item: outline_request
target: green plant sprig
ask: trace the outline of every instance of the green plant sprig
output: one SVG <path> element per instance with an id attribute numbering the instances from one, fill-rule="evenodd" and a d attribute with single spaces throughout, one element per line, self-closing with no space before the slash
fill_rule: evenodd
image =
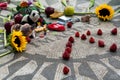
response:
<path id="1" fill-rule="evenodd" d="M 4 30 L 4 44 L 5 48 L 7 44 L 6 34 L 6 30 Z"/>
<path id="2" fill-rule="evenodd" d="M 45 10 L 45 8 L 42 4 L 40 0 L 36 0 L 38 1 L 33 3 L 36 7 L 38 7 L 43 10 Z"/>
<path id="3" fill-rule="evenodd" d="M 8 17 L 6 17 L 0 16 L 0 17 L 3 21 L 3 23 L 5 23 L 11 20 L 12 15 L 8 15 Z"/>
<path id="4" fill-rule="evenodd" d="M 66 0 L 61 0 L 61 2 L 66 8 L 67 4 Z"/>
<path id="5" fill-rule="evenodd" d="M 0 42 L 3 42 L 4 44 L 4 46 L 5 48 L 11 44 L 7 43 L 6 32 L 6 30 L 0 29 L 0 34 L 1 32 L 4 36 L 4 40 L 0 40 Z M 8 50 L 8 51 L 0 54 L 0 57 L 2 57 L 13 52 L 13 50 Z"/>
<path id="6" fill-rule="evenodd" d="M 95 2 L 95 0 L 90 0 L 90 3 L 88 8 L 88 12 L 90 12 L 90 9 L 94 6 Z"/>
<path id="7" fill-rule="evenodd" d="M 115 11 L 115 15 L 116 14 L 120 13 L 120 9 L 119 9 Z"/>
<path id="8" fill-rule="evenodd" d="M 90 9 L 94 6 L 95 2 L 95 0 L 90 0 L 89 9 Z"/>
<path id="9" fill-rule="evenodd" d="M 10 50 L 1 54 L 0 53 L 0 57 L 2 57 L 13 52 L 14 51 Z"/>

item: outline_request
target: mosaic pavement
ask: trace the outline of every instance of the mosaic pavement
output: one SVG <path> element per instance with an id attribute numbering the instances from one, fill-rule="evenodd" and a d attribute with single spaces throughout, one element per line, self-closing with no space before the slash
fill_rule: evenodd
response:
<path id="1" fill-rule="evenodd" d="M 114 19 L 110 22 L 100 22 L 96 17 L 92 17 L 91 20 L 90 24 L 79 22 L 74 24 L 72 28 L 68 29 L 64 32 L 59 32 L 49 31 L 45 37 L 46 38 L 42 38 L 36 37 L 36 38 L 32 40 L 32 42 L 28 44 L 26 51 L 23 53 L 12 53 L 6 56 L 0 58 L 0 80 L 120 80 L 120 34 L 116 36 L 114 36 L 110 35 L 110 31 L 115 27 L 118 27 L 118 33 L 120 33 L 120 13 L 114 17 Z M 93 36 L 96 40 L 100 39 L 104 40 L 106 44 L 105 48 L 100 48 L 97 46 L 97 42 L 93 44 L 89 44 L 88 39 L 85 41 L 83 41 L 79 38 L 75 38 L 75 42 L 73 45 L 73 47 L 70 60 L 66 61 L 62 60 L 62 54 L 65 48 L 65 45 L 69 37 L 72 36 L 74 37 L 74 33 L 79 30 L 80 34 L 85 33 L 88 29 L 92 32 L 91 36 Z M 106 2 L 113 6 L 116 10 L 119 6 L 120 1 L 116 0 L 96 0 L 96 4 L 94 5 L 97 5 L 101 3 Z M 109 52 L 109 46 L 114 42 L 118 44 L 118 52 L 114 53 Z M 80 3 L 85 4 L 83 3 L 88 4 L 88 0 L 79 0 L 81 1 L 75 0 L 70 0 L 74 2 L 68 3 L 73 5 L 74 6 L 78 7 Z M 44 5 L 46 6 L 50 5 L 54 7 L 54 6 L 58 4 L 56 0 L 52 0 L 54 1 L 52 3 L 51 0 L 45 0 L 47 1 L 43 1 Z M 70 72 L 67 76 L 63 75 L 62 70 L 65 64 L 67 66 L 70 68 Z M 102 36 L 98 36 L 97 37 L 96 32 L 99 28 L 103 30 L 103 34 Z M 2 52 L 3 48 L 0 48 L 0 52 Z M 62 5 L 57 6 L 62 8 Z M 13 3 L 17 3 L 17 1 L 18 0 L 15 0 L 16 2 Z M 49 20 L 47 21 L 51 21 L 53 20 Z M 2 27 L 2 22 L 1 25 Z"/>

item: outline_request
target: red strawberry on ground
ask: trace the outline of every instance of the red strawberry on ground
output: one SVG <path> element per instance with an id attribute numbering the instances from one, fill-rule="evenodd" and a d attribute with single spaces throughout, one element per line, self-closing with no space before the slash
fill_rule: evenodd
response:
<path id="1" fill-rule="evenodd" d="M 74 39 L 71 35 L 68 40 L 69 41 L 72 43 L 74 43 Z"/>
<path id="2" fill-rule="evenodd" d="M 63 72 L 66 76 L 69 72 L 69 68 L 66 66 L 64 66 L 63 71 Z"/>
<path id="3" fill-rule="evenodd" d="M 71 49 L 72 45 L 72 44 L 69 40 L 66 45 L 66 47 L 70 47 Z"/>
<path id="4" fill-rule="evenodd" d="M 85 34 L 82 34 L 81 37 L 82 40 L 86 40 L 87 39 Z"/>
<path id="5" fill-rule="evenodd" d="M 102 35 L 103 33 L 101 29 L 98 29 L 97 34 L 98 35 Z"/>
<path id="6" fill-rule="evenodd" d="M 76 32 L 75 35 L 75 37 L 80 37 L 80 33 L 78 32 Z"/>
<path id="7" fill-rule="evenodd" d="M 65 51 L 68 51 L 66 52 L 71 53 L 72 49 L 73 48 L 67 47 L 66 47 Z"/>
<path id="8" fill-rule="evenodd" d="M 68 22 L 67 25 L 68 28 L 71 28 L 73 24 L 72 22 Z"/>
<path id="9" fill-rule="evenodd" d="M 113 28 L 115 29 L 112 29 L 111 34 L 113 35 L 117 35 L 117 28 Z"/>
<path id="10" fill-rule="evenodd" d="M 89 42 L 91 43 L 95 43 L 95 39 L 92 37 L 90 37 Z"/>
<path id="11" fill-rule="evenodd" d="M 89 29 L 86 33 L 86 35 L 90 36 L 91 34 L 90 30 Z"/>
<path id="12" fill-rule="evenodd" d="M 27 42 L 30 43 L 31 41 L 32 40 L 28 37 L 26 37 Z"/>
<path id="13" fill-rule="evenodd" d="M 100 40 L 98 40 L 98 46 L 100 47 L 104 47 L 105 46 L 104 41 Z"/>
<path id="14" fill-rule="evenodd" d="M 114 42 L 110 47 L 110 52 L 116 52 L 117 50 L 117 46 Z"/>
<path id="15" fill-rule="evenodd" d="M 69 60 L 70 58 L 70 54 L 66 51 L 65 51 L 62 56 L 63 59 L 65 60 Z"/>

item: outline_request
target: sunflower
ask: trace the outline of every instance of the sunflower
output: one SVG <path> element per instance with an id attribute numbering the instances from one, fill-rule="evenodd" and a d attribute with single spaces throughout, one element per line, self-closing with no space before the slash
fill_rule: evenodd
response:
<path id="1" fill-rule="evenodd" d="M 25 50 L 27 42 L 25 36 L 24 37 L 21 31 L 16 31 L 14 29 L 10 36 L 10 42 L 12 47 L 18 52 L 23 52 L 21 51 Z"/>
<path id="2" fill-rule="evenodd" d="M 98 17 L 99 18 L 104 21 L 111 20 L 113 18 L 114 14 L 114 10 L 110 5 L 104 4 L 99 5 L 97 8 L 96 6 L 95 12 Z"/>

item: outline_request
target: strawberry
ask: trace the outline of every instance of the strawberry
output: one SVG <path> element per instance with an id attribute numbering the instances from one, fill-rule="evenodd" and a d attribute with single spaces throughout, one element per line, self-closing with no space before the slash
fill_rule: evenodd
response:
<path id="1" fill-rule="evenodd" d="M 95 39 L 92 37 L 90 37 L 89 42 L 91 43 L 95 43 Z"/>
<path id="2" fill-rule="evenodd" d="M 26 37 L 27 42 L 30 43 L 31 41 L 32 40 L 28 37 Z"/>
<path id="3" fill-rule="evenodd" d="M 98 35 L 102 35 L 102 33 L 103 33 L 101 29 L 98 29 L 97 34 Z"/>
<path id="4" fill-rule="evenodd" d="M 87 39 L 85 34 L 82 34 L 81 38 L 82 40 L 86 40 Z"/>
<path id="5" fill-rule="evenodd" d="M 104 41 L 100 40 L 98 40 L 98 46 L 100 47 L 104 47 L 105 46 Z"/>
<path id="6" fill-rule="evenodd" d="M 69 55 L 68 51 L 65 51 L 62 56 L 63 59 L 65 60 L 69 60 L 70 58 L 70 53 Z"/>
<path id="7" fill-rule="evenodd" d="M 69 41 L 72 43 L 74 43 L 74 39 L 71 35 L 68 40 Z"/>
<path id="8" fill-rule="evenodd" d="M 66 52 L 71 53 L 72 49 L 73 48 L 67 47 L 66 47 L 65 51 L 68 51 Z"/>
<path id="9" fill-rule="evenodd" d="M 113 35 L 117 35 L 117 28 L 113 28 L 115 29 L 112 29 L 111 34 Z"/>
<path id="10" fill-rule="evenodd" d="M 110 47 L 110 52 L 116 52 L 117 50 L 117 46 L 114 42 Z"/>
<path id="11" fill-rule="evenodd" d="M 80 37 L 80 33 L 78 32 L 76 32 L 75 35 L 75 37 Z"/>
<path id="12" fill-rule="evenodd" d="M 66 66 L 64 66 L 63 71 L 63 72 L 66 76 L 69 72 L 69 68 Z"/>
<path id="13" fill-rule="evenodd" d="M 89 29 L 86 33 L 86 35 L 90 36 L 91 34 L 90 30 Z"/>
<path id="14" fill-rule="evenodd" d="M 70 47 L 71 49 L 72 45 L 72 44 L 69 40 L 66 45 L 66 47 Z"/>
<path id="15" fill-rule="evenodd" d="M 71 28 L 73 24 L 72 22 L 68 22 L 67 25 L 68 28 Z"/>

